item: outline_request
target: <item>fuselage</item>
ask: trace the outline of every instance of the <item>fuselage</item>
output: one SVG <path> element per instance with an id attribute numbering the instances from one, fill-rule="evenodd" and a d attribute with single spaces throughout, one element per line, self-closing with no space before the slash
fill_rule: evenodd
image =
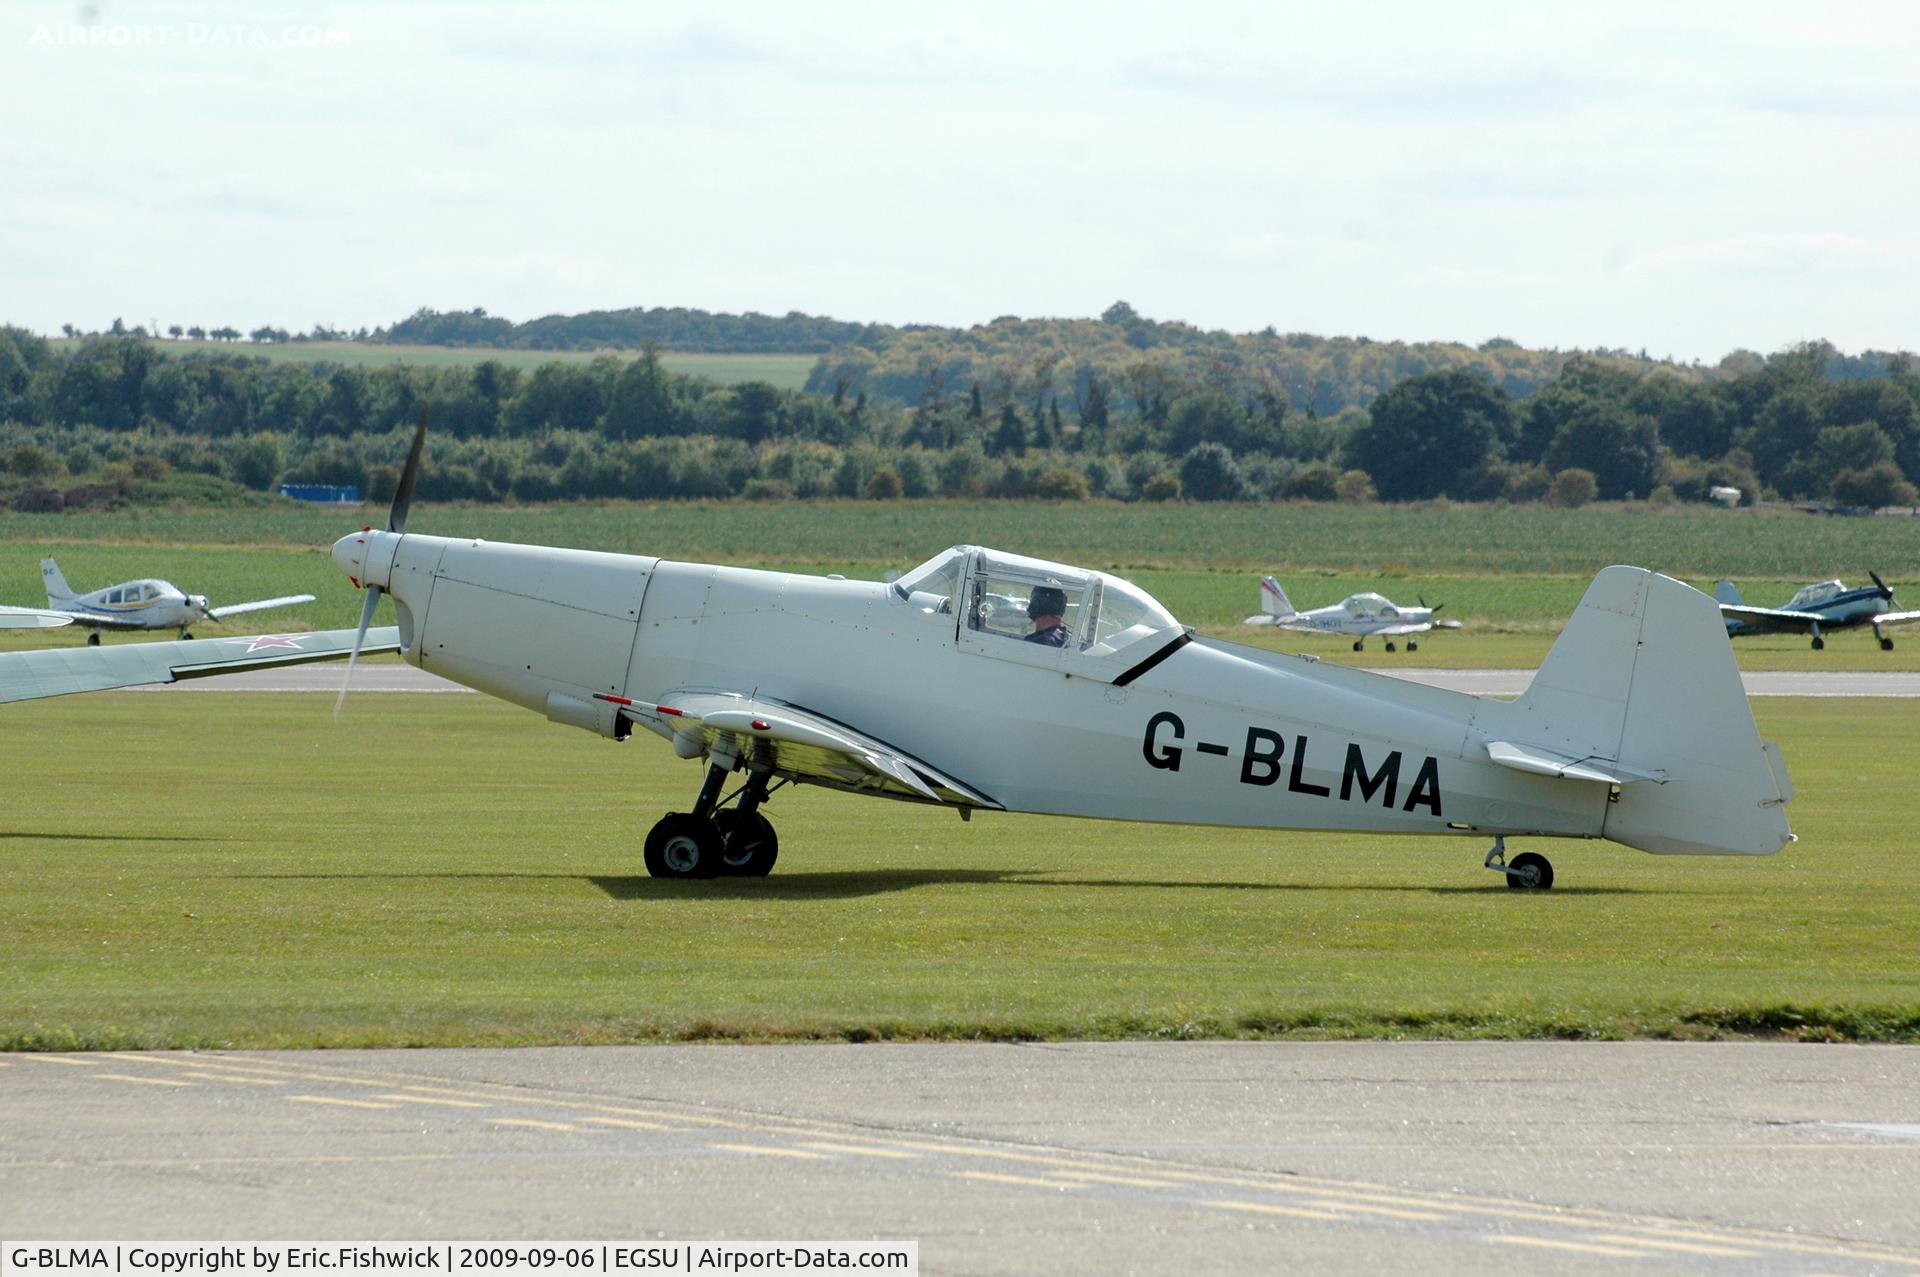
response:
<path id="1" fill-rule="evenodd" d="M 123 583 L 74 598 L 52 601 L 55 607 L 74 614 L 82 625 L 90 615 L 108 618 L 119 628 L 162 629 L 179 629 L 205 619 L 205 600 L 189 596 L 168 582 L 159 579 Z"/>
<path id="2" fill-rule="evenodd" d="M 1103 658 L 965 628 L 954 614 L 919 605 L 886 585 L 573 550 L 370 532 L 341 540 L 334 554 L 358 583 L 384 585 L 397 603 L 404 656 L 411 664 L 542 713 L 554 692 L 583 700 L 605 694 L 637 702 L 639 723 L 671 739 L 671 721 L 645 715 L 645 706 L 681 690 L 750 694 L 836 720 L 939 768 L 1008 810 L 1103 818 L 1255 827 L 1348 829 L 1427 834 L 1483 832 L 1600 836 L 1608 813 L 1604 787 L 1516 773 L 1486 761 L 1485 742 L 1504 737 L 1511 705 L 1189 635 L 1175 628 Z"/>

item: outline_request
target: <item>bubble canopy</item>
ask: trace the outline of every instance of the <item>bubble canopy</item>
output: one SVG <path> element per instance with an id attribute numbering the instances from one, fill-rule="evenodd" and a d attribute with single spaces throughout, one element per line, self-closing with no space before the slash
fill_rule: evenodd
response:
<path id="1" fill-rule="evenodd" d="M 897 579 L 891 589 L 899 600 L 933 612 L 960 612 L 968 629 L 1019 636 L 1013 612 L 1022 626 L 1028 619 L 1024 611 L 1035 587 L 1053 587 L 1063 592 L 1067 599 L 1065 617 L 1071 648 L 1094 655 L 1114 653 L 1141 641 L 1181 630 L 1178 621 L 1157 600 L 1124 578 L 1069 565 L 970 545 L 958 545 L 941 552 Z"/>

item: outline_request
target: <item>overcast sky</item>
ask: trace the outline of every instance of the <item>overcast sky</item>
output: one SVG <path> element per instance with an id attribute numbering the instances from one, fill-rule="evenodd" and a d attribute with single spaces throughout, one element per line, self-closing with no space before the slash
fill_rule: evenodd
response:
<path id="1" fill-rule="evenodd" d="M 1144 314 L 1215 328 L 1636 349 L 1693 360 L 1823 336 L 1848 350 L 1920 347 L 1920 4 L 1421 4 L 757 4 L 149 3 L 11 1 L 0 15 L 0 319 L 51 332 L 63 322 L 377 326 L 417 309 L 482 307 L 512 319 L 645 304 L 967 325 L 1002 315 L 1093 315 L 1122 297 Z"/>

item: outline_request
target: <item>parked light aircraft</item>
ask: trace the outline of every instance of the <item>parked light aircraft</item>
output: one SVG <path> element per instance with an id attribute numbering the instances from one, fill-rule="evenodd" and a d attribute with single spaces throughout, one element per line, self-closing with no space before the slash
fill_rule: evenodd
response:
<path id="1" fill-rule="evenodd" d="M 168 641 L 95 648 L 69 647 L 0 653 L 0 703 L 151 684 L 350 657 L 360 633 L 352 629 L 308 633 L 255 635 L 196 641 Z M 397 630 L 387 627 L 366 633 L 359 651 L 395 651 L 399 646 Z"/>
<path id="2" fill-rule="evenodd" d="M 186 594 L 167 581 L 150 579 L 126 582 L 82 595 L 75 595 L 53 557 L 45 557 L 41 563 L 50 609 L 67 615 L 73 622 L 97 630 L 88 636 L 88 644 L 99 644 L 99 629 L 134 630 L 177 629 L 181 640 L 192 639 L 189 627 L 202 620 L 220 620 L 233 615 L 312 602 L 316 596 L 307 593 L 211 608 L 207 596 Z"/>
<path id="3" fill-rule="evenodd" d="M 1422 599 L 1420 607 L 1397 606 L 1380 594 L 1371 592 L 1353 594 L 1340 603 L 1303 612 L 1297 610 L 1272 576 L 1263 577 L 1260 584 L 1262 612 L 1247 618 L 1243 624 L 1276 626 L 1292 630 L 1353 636 L 1353 651 L 1362 651 L 1365 637 L 1383 636 L 1387 652 L 1396 651 L 1393 637 L 1414 635 L 1438 628 L 1458 629 L 1460 621 L 1432 619 L 1444 604 L 1428 608 Z M 1406 645 L 1408 652 L 1418 651 L 1418 642 L 1409 636 Z"/>
<path id="4" fill-rule="evenodd" d="M 1824 632 L 1871 625 L 1882 650 L 1893 650 L 1893 639 L 1884 632 L 1884 627 L 1920 619 L 1920 611 L 1892 611 L 1893 591 L 1873 572 L 1869 572 L 1874 586 L 1849 588 L 1837 579 L 1802 586 L 1781 609 L 1746 606 L 1733 582 L 1722 580 L 1715 592 L 1730 637 L 1781 632 L 1808 633 L 1814 650 L 1824 649 Z"/>
<path id="5" fill-rule="evenodd" d="M 1553 867 L 1533 851 L 1506 860 L 1505 839 L 1524 834 L 1606 839 L 1655 853 L 1771 854 L 1791 839 L 1784 809 L 1792 794 L 1779 747 L 1760 741 L 1713 601 L 1677 581 L 1634 567 L 1601 570 L 1525 694 L 1511 703 L 1412 684 L 1383 675 L 1195 636 L 1141 589 L 1116 576 L 973 546 L 953 546 L 892 583 L 824 578 L 617 554 L 407 533 L 405 525 L 426 428 L 421 421 L 385 529 L 348 533 L 331 548 L 336 565 L 368 592 L 363 629 L 384 593 L 393 596 L 403 657 L 418 667 L 615 741 L 643 728 L 704 767 L 692 810 L 662 816 L 644 840 L 647 871 L 668 878 L 766 874 L 777 859 L 777 836 L 762 807 L 781 784 L 802 783 L 953 808 L 1194 824 L 1493 837 L 1485 862 L 1518 888 L 1549 887 Z M 1063 645 L 1025 641 L 995 599 L 1062 594 Z"/>

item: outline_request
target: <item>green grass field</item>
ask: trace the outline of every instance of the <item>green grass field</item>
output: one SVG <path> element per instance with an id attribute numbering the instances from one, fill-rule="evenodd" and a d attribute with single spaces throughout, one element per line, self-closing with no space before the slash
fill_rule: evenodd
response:
<path id="1" fill-rule="evenodd" d="M 181 340 L 155 342 L 155 349 L 164 354 L 234 354 L 300 363 L 330 362 L 359 368 L 404 365 L 431 367 L 468 367 L 490 359 L 524 371 L 548 362 L 584 363 L 603 355 L 632 359 L 634 350 L 552 351 L 318 341 L 282 345 Z M 817 359 L 814 355 L 661 352 L 661 363 L 672 371 L 698 376 L 727 385 L 753 380 L 765 381 L 785 389 L 802 389 Z M 63 348 L 79 344 L 79 339 L 53 338 L 50 344 Z"/>
<path id="2" fill-rule="evenodd" d="M 775 797 L 783 858 L 769 880 L 666 884 L 643 876 L 638 844 L 658 812 L 687 804 L 697 771 L 650 739 L 617 746 L 480 697 L 361 695 L 336 723 L 323 695 L 103 694 L 10 706 L 0 749 L 9 787 L 0 829 L 0 1047 L 25 1048 L 510 1044 L 725 1038 L 1363 1036 L 1769 1036 L 1920 1041 L 1920 867 L 1908 833 L 1920 823 L 1911 704 L 1866 700 L 1758 702 L 1762 732 L 1783 739 L 1800 796 L 1790 812 L 1801 841 L 1772 858 L 1657 858 L 1605 843 L 1537 841 L 1559 870 L 1552 893 L 1522 896 L 1479 867 L 1482 841 L 1231 831 L 986 815 L 964 825 L 947 813 L 802 789 Z"/>

